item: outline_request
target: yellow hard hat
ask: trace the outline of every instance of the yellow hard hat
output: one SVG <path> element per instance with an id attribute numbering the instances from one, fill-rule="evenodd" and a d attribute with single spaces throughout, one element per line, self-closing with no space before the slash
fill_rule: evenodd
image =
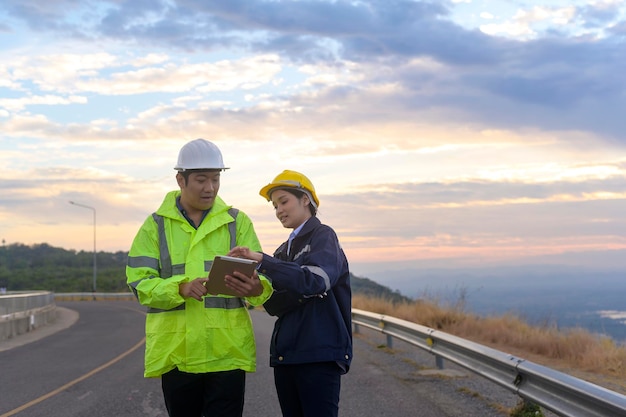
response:
<path id="1" fill-rule="evenodd" d="M 273 181 L 262 188 L 259 192 L 260 195 L 270 201 L 272 191 L 279 189 L 298 189 L 308 195 L 316 208 L 319 206 L 319 201 L 312 183 L 305 175 L 295 171 L 289 170 L 285 170 L 275 177 Z"/>

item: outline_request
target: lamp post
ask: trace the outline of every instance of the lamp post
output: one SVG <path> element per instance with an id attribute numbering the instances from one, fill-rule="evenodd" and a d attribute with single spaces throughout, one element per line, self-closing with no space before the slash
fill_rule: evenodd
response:
<path id="1" fill-rule="evenodd" d="M 75 201 L 69 201 L 70 204 L 89 209 L 93 211 L 93 286 L 92 290 L 95 295 L 96 290 L 97 268 L 96 253 L 97 255 L 96 248 L 96 208 L 86 205 L 74 202 Z"/>

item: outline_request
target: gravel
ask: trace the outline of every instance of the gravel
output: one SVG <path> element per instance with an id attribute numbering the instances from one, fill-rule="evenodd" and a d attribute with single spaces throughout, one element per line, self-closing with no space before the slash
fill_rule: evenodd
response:
<path id="1" fill-rule="evenodd" d="M 497 417 L 508 416 L 521 399 L 518 395 L 477 374 L 448 361 L 444 361 L 444 370 L 437 369 L 435 356 L 418 347 L 394 338 L 392 348 L 386 347 L 386 335 L 370 329 L 360 328 L 359 333 L 354 335 L 354 361 L 359 362 L 359 366 L 371 369 L 372 373 L 381 372 L 391 376 L 405 387 L 409 392 L 413 391 L 420 397 L 419 406 L 423 406 L 424 398 L 429 398 L 443 415 L 465 417 Z M 350 385 L 350 373 L 345 376 L 342 388 Z M 553 413 L 542 409 L 544 417 L 558 417 Z M 423 412 L 405 415 L 420 415 L 427 416 L 436 415 Z M 342 391 L 342 401 L 347 397 Z M 406 393 L 402 401 L 408 400 Z M 360 415 L 373 415 L 366 412 Z"/>

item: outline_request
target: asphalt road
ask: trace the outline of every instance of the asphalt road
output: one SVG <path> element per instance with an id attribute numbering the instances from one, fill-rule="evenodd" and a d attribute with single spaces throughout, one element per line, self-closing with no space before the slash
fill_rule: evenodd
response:
<path id="1" fill-rule="evenodd" d="M 23 417 L 35 416 L 60 417 L 167 416 L 163 403 L 159 379 L 143 379 L 143 339 L 144 309 L 138 303 L 121 301 L 57 302 L 60 311 L 58 323 L 0 343 L 0 417 L 18 416 Z M 371 331 L 355 335 L 353 364 L 349 373 L 343 377 L 340 410 L 341 417 L 384 416 L 468 417 L 503 417 L 502 409 L 513 406 L 518 400 L 515 396 L 487 381 L 452 367 L 444 373 L 433 372 L 434 358 L 426 353 L 417 352 L 415 348 L 395 341 L 393 350 L 382 347 L 385 336 Z M 262 311 L 253 309 L 252 314 L 257 340 L 258 372 L 247 375 L 245 417 L 281 416 L 273 384 L 272 372 L 268 365 L 268 346 L 274 319 Z"/>

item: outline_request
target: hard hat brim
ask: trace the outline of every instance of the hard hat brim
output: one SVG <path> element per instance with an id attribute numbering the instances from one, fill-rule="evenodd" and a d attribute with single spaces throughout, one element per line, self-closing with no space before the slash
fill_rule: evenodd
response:
<path id="1" fill-rule="evenodd" d="M 271 196 L 271 191 L 276 188 L 277 188 L 277 185 L 275 184 L 270 183 L 263 187 L 258 193 L 268 201 L 272 200 L 271 199 L 270 194 Z"/>
<path id="2" fill-rule="evenodd" d="M 177 166 L 173 168 L 179 172 L 192 171 L 220 171 L 230 169 L 230 167 L 211 167 L 191 168 L 184 168 Z"/>

